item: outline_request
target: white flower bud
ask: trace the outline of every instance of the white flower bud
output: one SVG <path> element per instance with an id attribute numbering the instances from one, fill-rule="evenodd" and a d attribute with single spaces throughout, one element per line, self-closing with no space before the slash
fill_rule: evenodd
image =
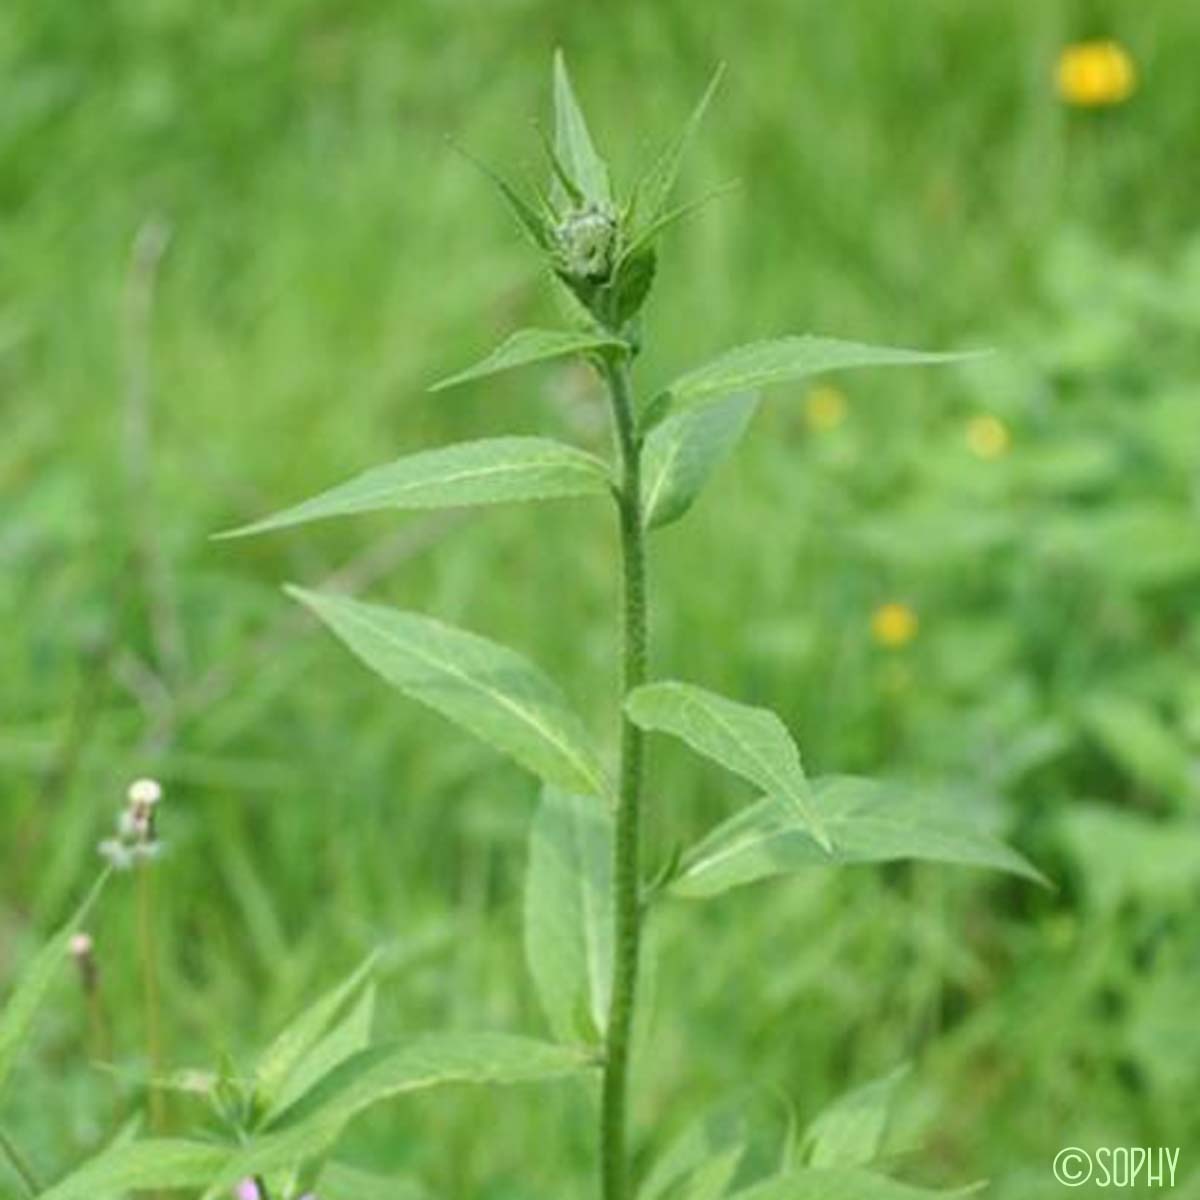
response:
<path id="1" fill-rule="evenodd" d="M 130 785 L 128 791 L 128 800 L 132 805 L 153 807 L 161 801 L 163 794 L 162 786 L 157 780 L 150 778 L 139 778 Z"/>
<path id="2" fill-rule="evenodd" d="M 69 950 L 72 957 L 78 960 L 90 958 L 94 950 L 94 943 L 91 935 L 85 932 L 78 932 L 70 937 Z"/>

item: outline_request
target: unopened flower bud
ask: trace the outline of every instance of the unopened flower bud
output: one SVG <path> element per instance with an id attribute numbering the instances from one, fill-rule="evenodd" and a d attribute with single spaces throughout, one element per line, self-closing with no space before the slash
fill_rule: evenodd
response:
<path id="1" fill-rule="evenodd" d="M 139 778 L 130 785 L 127 794 L 130 805 L 134 807 L 153 807 L 161 801 L 163 793 L 161 785 L 157 780 L 150 778 Z"/>
<path id="2" fill-rule="evenodd" d="M 87 932 L 78 932 L 72 936 L 69 942 L 69 951 L 79 970 L 84 990 L 89 993 L 95 990 L 98 980 L 98 972 L 94 949 L 94 940 Z"/>
<path id="3" fill-rule="evenodd" d="M 555 230 L 563 272 L 570 277 L 595 283 L 607 280 L 612 273 L 617 234 L 617 221 L 611 213 L 593 204 L 569 212 Z"/>

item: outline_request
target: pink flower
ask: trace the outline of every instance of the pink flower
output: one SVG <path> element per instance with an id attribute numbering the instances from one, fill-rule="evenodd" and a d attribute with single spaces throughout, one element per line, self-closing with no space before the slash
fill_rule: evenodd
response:
<path id="1" fill-rule="evenodd" d="M 234 1191 L 235 1200 L 261 1200 L 259 1189 L 255 1181 L 251 1178 L 247 1178 L 238 1183 Z"/>

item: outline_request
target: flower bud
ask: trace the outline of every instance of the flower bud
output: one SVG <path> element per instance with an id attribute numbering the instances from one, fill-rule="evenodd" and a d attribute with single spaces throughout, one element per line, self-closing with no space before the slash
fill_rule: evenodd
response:
<path id="1" fill-rule="evenodd" d="M 139 778 L 129 786 L 127 796 L 131 807 L 153 807 L 161 801 L 163 794 L 161 784 L 153 778 Z"/>
<path id="2" fill-rule="evenodd" d="M 605 282 L 610 276 L 613 268 L 618 226 L 613 213 L 592 204 L 569 211 L 554 231 L 557 244 L 561 271 L 573 280 L 595 284 Z"/>
<path id="3" fill-rule="evenodd" d="M 94 941 L 90 934 L 80 931 L 71 936 L 69 943 L 69 952 L 78 967 L 84 991 L 90 993 L 94 991 L 98 982 L 98 972 L 94 949 Z"/>

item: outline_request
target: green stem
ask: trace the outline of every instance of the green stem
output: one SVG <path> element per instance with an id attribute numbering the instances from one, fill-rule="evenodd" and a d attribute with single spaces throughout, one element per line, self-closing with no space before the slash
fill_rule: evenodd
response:
<path id="1" fill-rule="evenodd" d="M 164 1064 L 157 948 L 156 943 L 152 863 L 140 862 L 137 871 L 138 947 L 143 988 L 146 1051 L 150 1078 L 148 1090 L 150 1125 L 151 1132 L 159 1136 L 165 1132 L 166 1117 L 165 1096 L 160 1085 Z"/>
<path id="2" fill-rule="evenodd" d="M 605 1200 L 627 1200 L 628 1184 L 626 1136 L 629 1068 L 638 974 L 641 927 L 640 838 L 643 755 L 643 733 L 623 715 L 621 719 L 619 791 L 614 842 L 614 886 L 615 926 L 613 976 L 602 1091 L 601 1138 L 602 1194 Z M 646 557 L 641 501 L 641 445 L 636 430 L 634 406 L 627 360 L 605 361 L 605 376 L 610 393 L 622 473 L 618 494 L 622 564 L 622 698 L 647 679 L 647 647 Z"/>
<path id="3" fill-rule="evenodd" d="M 41 1188 L 36 1176 L 26 1159 L 4 1131 L 0 1128 L 0 1147 L 22 1184 L 26 1194 L 30 1197 L 35 1197 L 40 1194 Z"/>

